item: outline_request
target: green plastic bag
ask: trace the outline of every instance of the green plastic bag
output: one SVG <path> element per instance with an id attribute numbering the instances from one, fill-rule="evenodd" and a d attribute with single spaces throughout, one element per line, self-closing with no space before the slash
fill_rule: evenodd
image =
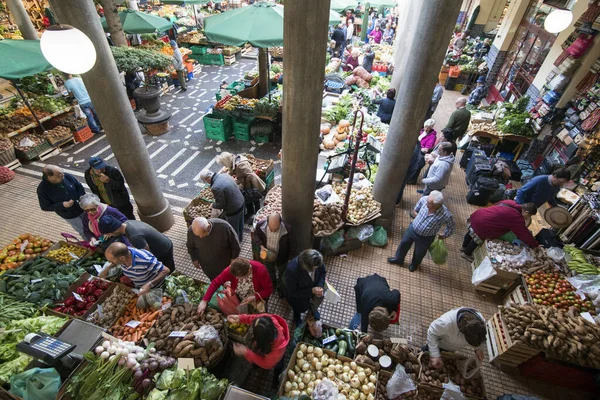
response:
<path id="1" fill-rule="evenodd" d="M 388 240 L 387 238 L 387 234 L 386 230 L 382 227 L 381 226 L 377 226 L 374 231 L 372 235 L 368 240 L 369 244 L 373 246 L 382 247 L 386 245 Z"/>
<path id="2" fill-rule="evenodd" d="M 10 380 L 11 388 L 10 393 L 26 400 L 52 400 L 56 399 L 61 383 L 61 378 L 57 371 L 53 368 L 33 368 L 20 374 L 12 376 Z"/>
<path id="3" fill-rule="evenodd" d="M 223 286 L 220 286 L 215 292 L 212 297 L 208 304 L 208 306 L 220 312 L 220 309 L 218 305 L 218 293 L 224 289 Z"/>
<path id="4" fill-rule="evenodd" d="M 505 241 L 509 243 L 511 243 L 515 240 L 518 239 L 516 235 L 511 231 L 508 232 L 500 237 L 499 240 Z"/>
<path id="5" fill-rule="evenodd" d="M 322 241 L 323 246 L 332 250 L 335 250 L 341 246 L 344 242 L 344 230 L 339 230 L 331 235 L 323 238 Z"/>
<path id="6" fill-rule="evenodd" d="M 435 239 L 429 249 L 433 262 L 438 265 L 445 264 L 447 259 L 448 253 L 446 245 L 442 239 Z"/>

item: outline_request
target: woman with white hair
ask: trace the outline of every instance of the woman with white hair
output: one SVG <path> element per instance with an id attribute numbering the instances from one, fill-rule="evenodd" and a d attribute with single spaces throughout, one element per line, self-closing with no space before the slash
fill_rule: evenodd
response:
<path id="1" fill-rule="evenodd" d="M 223 152 L 217 156 L 217 162 L 226 168 L 228 173 L 232 175 L 236 180 L 241 190 L 248 189 L 255 189 L 262 193 L 266 188 L 266 184 L 253 170 L 249 161 L 248 158 L 240 154 L 234 154 L 227 152 Z"/>
<path id="2" fill-rule="evenodd" d="M 84 195 L 79 198 L 79 204 L 84 212 L 81 216 L 83 223 L 84 237 L 93 245 L 95 245 L 97 240 L 103 236 L 99 228 L 99 224 L 100 218 L 104 215 L 109 215 L 117 219 L 122 222 L 125 222 L 129 219 L 117 209 L 103 203 L 97 195 L 89 193 Z"/>
<path id="3" fill-rule="evenodd" d="M 434 128 L 435 124 L 435 120 L 429 119 L 424 122 L 423 129 L 421 129 L 418 139 L 417 146 L 419 149 L 418 157 L 416 159 L 417 165 L 413 168 L 409 168 L 409 171 L 413 171 L 412 175 L 408 177 L 408 184 L 416 184 L 421 171 L 425 165 L 425 155 L 430 153 L 435 145 L 437 134 L 436 130 Z"/>

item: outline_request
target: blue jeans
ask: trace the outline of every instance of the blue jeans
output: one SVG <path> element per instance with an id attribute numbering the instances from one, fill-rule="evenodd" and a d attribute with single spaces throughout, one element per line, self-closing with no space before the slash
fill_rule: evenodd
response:
<path id="1" fill-rule="evenodd" d="M 89 126 L 92 132 L 97 133 L 102 129 L 100 128 L 101 124 L 97 114 L 91 102 L 85 104 L 81 104 L 79 105 L 82 110 L 86 116 Z"/>
<path id="2" fill-rule="evenodd" d="M 407 229 L 398 247 L 395 255 L 395 259 L 403 263 L 408 252 L 414 243 L 415 247 L 411 264 L 415 266 L 420 265 L 427 252 L 427 251 L 435 239 L 436 236 L 421 236 L 414 231 L 412 222 Z"/>

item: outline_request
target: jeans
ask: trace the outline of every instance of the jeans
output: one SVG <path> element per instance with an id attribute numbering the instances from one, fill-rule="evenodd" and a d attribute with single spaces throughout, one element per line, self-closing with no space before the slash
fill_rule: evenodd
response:
<path id="1" fill-rule="evenodd" d="M 79 105 L 82 110 L 86 116 L 89 126 L 92 132 L 97 133 L 101 130 L 101 124 L 97 114 L 94 108 L 92 103 L 87 103 L 85 104 L 81 104 Z"/>
<path id="2" fill-rule="evenodd" d="M 361 330 L 361 316 L 359 312 L 355 313 L 351 320 L 347 329 L 354 330 L 356 329 Z"/>
<path id="3" fill-rule="evenodd" d="M 178 79 L 182 90 L 187 90 L 187 85 L 186 81 L 187 77 L 187 70 L 183 69 L 181 70 L 177 70 Z"/>
<path id="4" fill-rule="evenodd" d="M 225 220 L 232 226 L 234 230 L 237 234 L 239 242 L 241 243 L 243 239 L 244 221 L 244 207 L 242 210 L 235 214 L 231 215 L 226 215 Z"/>
<path id="5" fill-rule="evenodd" d="M 469 232 L 467 232 L 464 237 L 462 247 L 466 249 L 465 250 L 464 253 L 469 256 L 471 256 L 473 252 L 478 246 L 478 245 L 472 237 Z"/>
<path id="6" fill-rule="evenodd" d="M 80 217 L 77 217 L 69 219 L 64 219 L 80 236 L 83 240 L 85 240 L 83 221 Z"/>
<path id="7" fill-rule="evenodd" d="M 396 251 L 395 259 L 404 264 L 404 260 L 408 252 L 414 243 L 415 247 L 411 264 L 416 267 L 420 265 L 427 252 L 427 251 L 435 239 L 436 236 L 421 236 L 415 232 L 411 223 L 407 229 Z"/>

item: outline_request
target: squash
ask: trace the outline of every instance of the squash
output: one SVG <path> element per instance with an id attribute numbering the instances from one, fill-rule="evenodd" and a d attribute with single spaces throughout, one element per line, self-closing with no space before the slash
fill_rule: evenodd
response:
<path id="1" fill-rule="evenodd" d="M 323 135 L 324 136 L 330 133 L 330 127 L 326 125 L 322 125 L 320 131 Z"/>
<path id="2" fill-rule="evenodd" d="M 349 128 L 350 126 L 350 122 L 348 120 L 344 119 L 342 121 L 341 119 L 338 125 L 339 125 L 339 127 L 345 128 Z"/>
<path id="3" fill-rule="evenodd" d="M 339 130 L 337 134 L 336 132 L 334 135 L 334 138 L 341 142 L 345 141 L 347 138 L 347 134 L 345 133 L 339 133 Z"/>
<path id="4" fill-rule="evenodd" d="M 332 150 L 335 148 L 336 144 L 333 139 L 324 139 L 323 141 L 323 145 L 325 149 Z"/>

